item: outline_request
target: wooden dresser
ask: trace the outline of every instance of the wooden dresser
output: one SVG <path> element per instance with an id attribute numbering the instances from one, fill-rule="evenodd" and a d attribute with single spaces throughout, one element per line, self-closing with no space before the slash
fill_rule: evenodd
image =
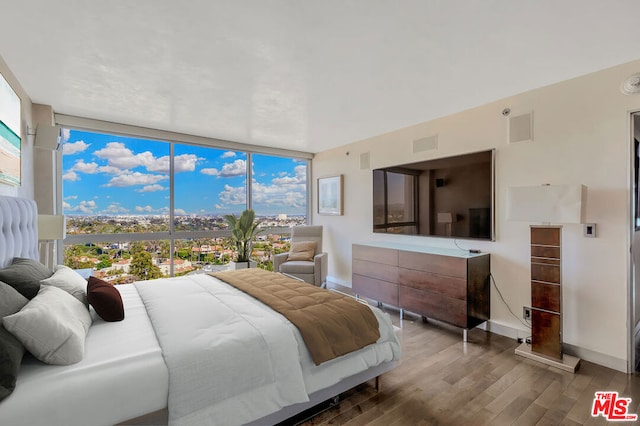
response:
<path id="1" fill-rule="evenodd" d="M 436 319 L 465 329 L 465 341 L 466 330 L 490 319 L 490 257 L 489 253 L 471 254 L 466 251 L 384 243 L 371 243 L 369 244 L 352 244 L 352 282 L 353 290 L 356 294 L 405 309 L 428 318 Z"/>

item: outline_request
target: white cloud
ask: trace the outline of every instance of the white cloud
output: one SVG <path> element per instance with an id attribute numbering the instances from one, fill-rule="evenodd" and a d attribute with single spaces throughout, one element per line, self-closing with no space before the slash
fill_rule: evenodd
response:
<path id="1" fill-rule="evenodd" d="M 221 158 L 225 159 L 226 158 L 231 158 L 236 157 L 236 153 L 232 151 L 226 151 L 226 152 L 222 154 Z"/>
<path id="2" fill-rule="evenodd" d="M 72 170 L 88 174 L 93 174 L 97 173 L 98 169 L 98 164 L 94 162 L 89 163 L 85 163 L 83 159 L 79 159 L 74 165 L 71 169 Z"/>
<path id="3" fill-rule="evenodd" d="M 70 181 L 76 181 L 80 180 L 79 176 L 73 170 L 69 170 L 62 176 L 63 178 L 63 180 Z"/>
<path id="4" fill-rule="evenodd" d="M 229 177 L 242 176 L 246 174 L 246 161 L 241 159 L 237 159 L 232 163 L 228 163 L 223 166 L 218 175 L 218 176 L 223 177 Z"/>
<path id="5" fill-rule="evenodd" d="M 119 204 L 121 203 L 113 202 L 104 210 L 104 213 L 110 213 L 114 214 L 121 213 L 127 213 L 130 211 Z"/>
<path id="6" fill-rule="evenodd" d="M 68 210 L 72 207 L 71 206 L 68 202 L 64 201 L 62 203 L 63 210 Z"/>
<path id="7" fill-rule="evenodd" d="M 64 155 L 71 155 L 85 151 L 90 145 L 81 140 L 76 142 L 70 143 L 66 142 L 69 136 L 68 130 L 64 129 L 68 132 L 65 137 L 63 131 L 63 144 L 62 146 Z"/>
<path id="8" fill-rule="evenodd" d="M 105 148 L 99 150 L 94 153 L 97 157 L 107 160 L 108 165 L 123 169 L 129 169 L 141 166 L 147 166 L 152 163 L 155 158 L 151 152 L 147 151 L 139 154 L 135 154 L 121 142 L 108 142 Z"/>
<path id="9" fill-rule="evenodd" d="M 219 193 L 219 197 L 220 201 L 227 205 L 235 205 L 246 204 L 246 189 L 244 186 L 240 187 L 233 187 L 229 185 L 225 185 L 223 191 Z"/>
<path id="10" fill-rule="evenodd" d="M 95 202 L 96 201 L 90 200 L 88 201 L 84 200 L 77 205 L 75 206 L 68 205 L 70 206 L 66 209 L 72 212 L 80 212 L 86 214 L 93 214 L 97 206 Z"/>
<path id="11" fill-rule="evenodd" d="M 186 171 L 190 172 L 195 170 L 195 167 L 198 160 L 197 156 L 193 154 L 182 154 L 174 157 L 174 170 L 176 173 Z"/>
<path id="12" fill-rule="evenodd" d="M 111 187 L 123 187 L 139 185 L 151 185 L 156 183 L 162 180 L 168 179 L 168 176 L 160 175 L 156 175 L 144 174 L 139 172 L 135 172 L 131 173 L 129 172 L 113 177 L 106 186 Z"/>
<path id="13" fill-rule="evenodd" d="M 149 213 L 154 211 L 153 207 L 152 207 L 149 205 L 145 206 L 136 206 L 135 209 L 136 212 L 145 212 Z"/>
<path id="14" fill-rule="evenodd" d="M 190 171 L 194 171 L 198 158 L 195 154 L 183 154 L 174 157 L 174 169 L 175 173 Z M 154 159 L 145 165 L 148 171 L 153 172 L 169 173 L 170 169 L 170 165 L 169 156 L 164 156 L 159 158 Z"/>
<path id="15" fill-rule="evenodd" d="M 70 134 L 70 129 L 66 128 L 62 128 L 62 143 L 64 144 L 65 143 L 69 140 Z M 64 145 L 63 145 L 63 149 L 64 149 Z"/>
<path id="16" fill-rule="evenodd" d="M 201 169 L 201 173 L 208 175 L 220 177 L 231 177 L 242 176 L 246 175 L 246 161 L 242 159 L 238 159 L 233 162 L 224 164 L 221 170 L 219 170 L 216 168 L 207 168 Z"/>
<path id="17" fill-rule="evenodd" d="M 254 203 L 292 208 L 300 208 L 305 206 L 307 201 L 306 189 L 306 165 L 295 166 L 293 175 L 279 173 L 279 177 L 274 178 L 270 183 L 261 183 L 255 180 L 252 185 L 253 193 L 252 198 Z"/>
<path id="18" fill-rule="evenodd" d="M 181 215 L 187 215 L 187 212 L 183 209 L 174 209 L 174 214 Z"/>
<path id="19" fill-rule="evenodd" d="M 205 169 L 201 169 L 201 173 L 207 175 L 209 175 L 218 176 L 219 172 L 219 170 L 215 168 L 203 168 Z"/>
<path id="20" fill-rule="evenodd" d="M 64 200 L 76 199 L 78 198 L 77 195 L 72 195 L 64 197 Z"/>
<path id="21" fill-rule="evenodd" d="M 116 167 L 106 165 L 108 166 L 100 166 L 98 169 L 99 172 L 109 174 L 117 175 L 125 173 L 127 171 Z"/>
<path id="22" fill-rule="evenodd" d="M 154 184 L 150 185 L 146 185 L 141 189 L 136 191 L 139 192 L 154 192 L 158 191 L 167 190 L 168 188 L 158 184 Z"/>
<path id="23" fill-rule="evenodd" d="M 108 142 L 105 148 L 99 150 L 94 153 L 97 157 L 107 161 L 107 165 L 100 167 L 99 171 L 111 174 L 118 174 L 122 173 L 126 170 L 133 169 L 137 167 L 143 167 L 150 172 L 163 173 L 168 174 L 170 170 L 170 156 L 156 157 L 149 151 L 136 154 L 123 143 L 119 142 Z M 193 154 L 183 154 L 174 157 L 174 169 L 176 173 L 194 171 L 199 158 Z"/>

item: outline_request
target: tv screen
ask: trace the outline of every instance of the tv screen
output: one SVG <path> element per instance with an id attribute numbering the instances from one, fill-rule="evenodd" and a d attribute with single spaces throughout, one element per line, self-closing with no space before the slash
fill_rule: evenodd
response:
<path id="1" fill-rule="evenodd" d="M 455 238 L 494 240 L 494 163 L 495 149 L 485 151 L 400 165 L 373 170 L 373 232 Z"/>

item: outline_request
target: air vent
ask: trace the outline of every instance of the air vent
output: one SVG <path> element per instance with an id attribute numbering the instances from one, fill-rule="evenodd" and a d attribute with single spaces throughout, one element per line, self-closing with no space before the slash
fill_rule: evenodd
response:
<path id="1" fill-rule="evenodd" d="M 413 141 L 413 151 L 414 153 L 437 149 L 438 145 L 438 134 L 427 137 L 421 138 L 422 139 L 417 139 Z"/>
<path id="2" fill-rule="evenodd" d="M 362 153 L 360 156 L 360 170 L 368 170 L 370 167 L 370 153 L 368 152 L 366 153 Z"/>
<path id="3" fill-rule="evenodd" d="M 533 141 L 533 112 L 509 117 L 508 141 L 511 143 L 529 141 Z"/>

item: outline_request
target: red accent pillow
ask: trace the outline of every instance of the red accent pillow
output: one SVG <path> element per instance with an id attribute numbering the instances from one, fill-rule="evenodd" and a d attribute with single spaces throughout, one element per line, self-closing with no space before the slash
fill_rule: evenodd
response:
<path id="1" fill-rule="evenodd" d="M 87 291 L 87 299 L 90 305 L 94 308 L 96 312 L 103 320 L 111 322 L 120 321 L 124 319 L 124 308 L 120 292 L 111 284 L 92 276 L 88 278 Z"/>

